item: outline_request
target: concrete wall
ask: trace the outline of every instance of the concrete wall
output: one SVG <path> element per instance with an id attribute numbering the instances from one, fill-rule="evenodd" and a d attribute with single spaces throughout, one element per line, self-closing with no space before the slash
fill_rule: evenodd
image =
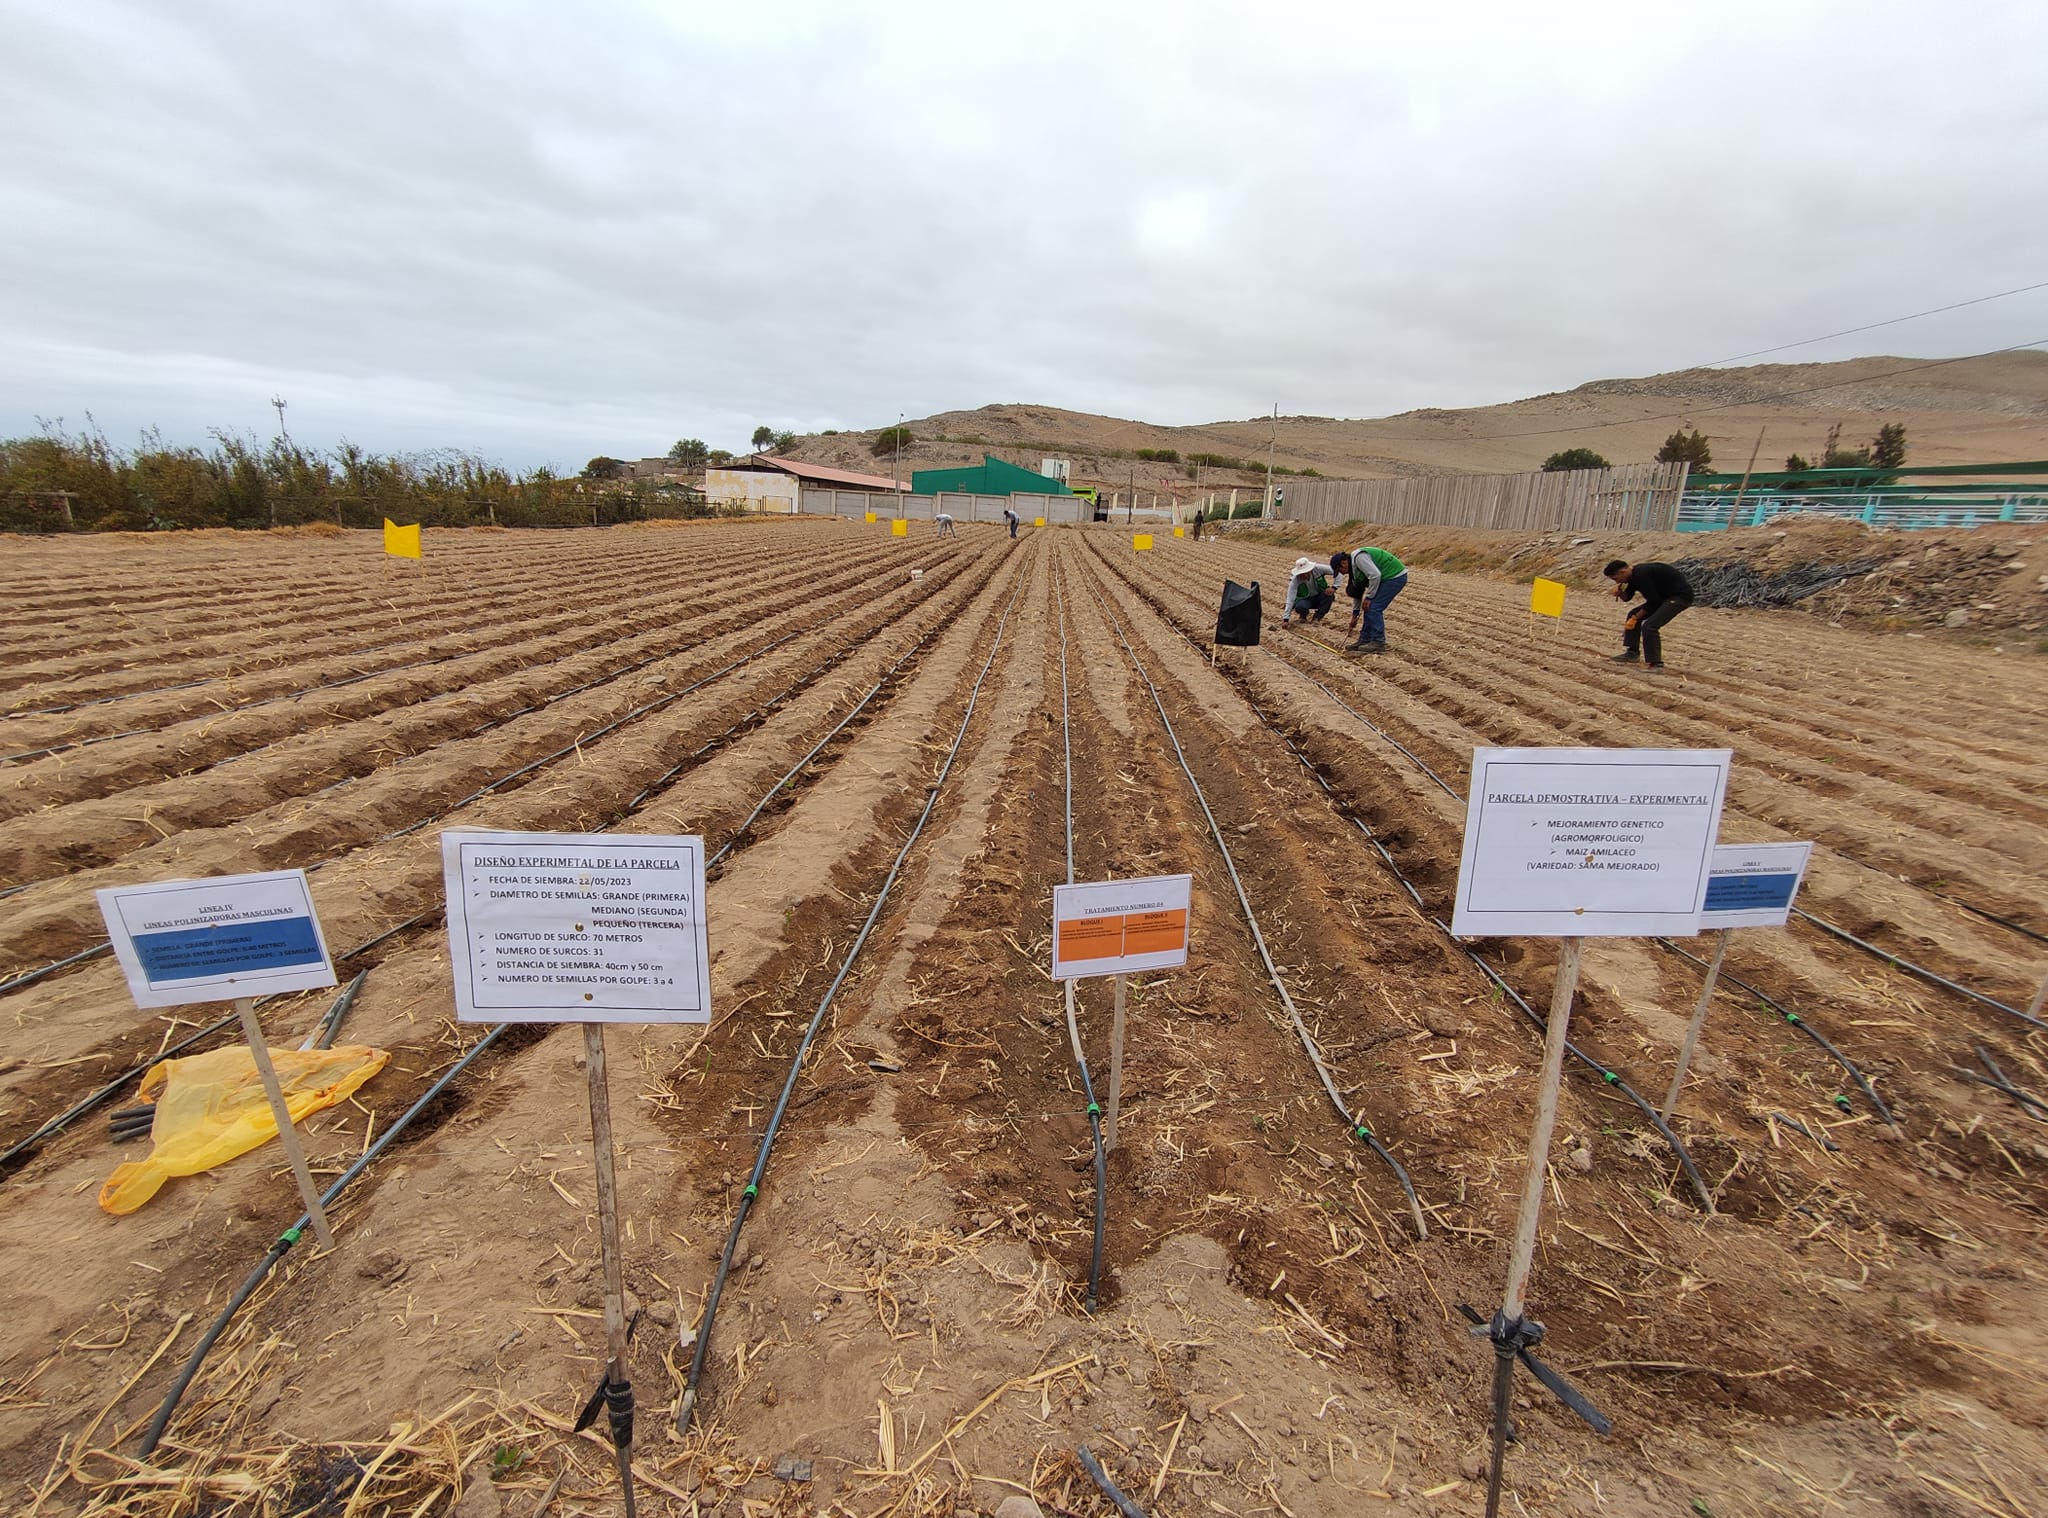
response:
<path id="1" fill-rule="evenodd" d="M 704 488 L 707 501 L 714 505 L 731 505 L 764 512 L 793 513 L 798 509 L 800 482 L 794 477 L 773 472 L 719 469 L 713 468 L 706 471 Z"/>

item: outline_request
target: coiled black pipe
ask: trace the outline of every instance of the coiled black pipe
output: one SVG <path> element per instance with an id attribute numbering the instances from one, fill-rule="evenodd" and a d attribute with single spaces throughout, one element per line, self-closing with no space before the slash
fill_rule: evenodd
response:
<path id="1" fill-rule="evenodd" d="M 763 1180 L 772 1147 L 807 1056 L 830 1007 L 875 926 L 909 854 L 935 808 L 938 796 L 963 744 L 981 689 L 1001 647 L 1008 620 L 1022 591 L 1022 577 L 1002 615 L 990 652 L 972 687 L 958 731 L 938 774 L 928 786 L 924 806 L 898 853 L 837 974 L 827 988 L 796 1051 L 761 1142 L 749 1180 L 743 1190 L 698 1327 L 696 1343 L 675 1423 L 679 1431 L 687 1430 L 696 1404 L 715 1316 L 743 1226 Z"/>

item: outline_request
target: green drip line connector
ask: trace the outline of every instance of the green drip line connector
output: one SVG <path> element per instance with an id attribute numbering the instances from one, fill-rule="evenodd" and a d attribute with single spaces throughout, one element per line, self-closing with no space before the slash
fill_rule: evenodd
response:
<path id="1" fill-rule="evenodd" d="M 1845 1113 L 1851 1111 L 1851 1103 L 1845 1094 L 1837 1093 L 1832 1098 L 1834 1105 Z"/>
<path id="2" fill-rule="evenodd" d="M 1603 1080 L 1606 1084 L 1613 1085 L 1618 1084 L 1620 1078 L 1614 1071 L 1603 1069 L 1602 1074 Z"/>
<path id="3" fill-rule="evenodd" d="M 744 1188 L 743 1195 L 748 1198 L 758 1198 L 758 1189 L 755 1184 L 750 1183 Z"/>
<path id="4" fill-rule="evenodd" d="M 279 1242 L 289 1246 L 294 1246 L 299 1242 L 303 1232 L 300 1227 L 295 1226 L 286 1230 L 280 1237 Z"/>
<path id="5" fill-rule="evenodd" d="M 1355 1136 L 1361 1140 L 1369 1142 L 1373 1135 L 1367 1127 L 1358 1123 L 1354 1128 Z"/>
<path id="6" fill-rule="evenodd" d="M 1092 1102 L 1088 1105 L 1087 1114 L 1091 1117 L 1100 1117 L 1102 1110 L 1098 1104 Z"/>
<path id="7" fill-rule="evenodd" d="M 1799 1025 L 1801 1021 L 1799 1015 L 1793 1012 L 1786 1012 L 1784 1015 L 1787 1022 L 1793 1025 Z"/>

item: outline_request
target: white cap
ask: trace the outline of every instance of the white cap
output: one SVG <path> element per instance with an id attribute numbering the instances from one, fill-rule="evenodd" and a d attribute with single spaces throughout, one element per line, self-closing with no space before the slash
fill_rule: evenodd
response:
<path id="1" fill-rule="evenodd" d="M 1297 559 L 1291 572 L 1296 575 L 1315 572 L 1322 567 L 1318 561 L 1305 556 Z"/>

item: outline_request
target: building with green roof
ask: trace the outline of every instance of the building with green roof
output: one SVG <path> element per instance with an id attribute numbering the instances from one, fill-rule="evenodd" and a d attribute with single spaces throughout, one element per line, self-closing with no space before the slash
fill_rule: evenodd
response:
<path id="1" fill-rule="evenodd" d="M 966 493 L 986 495 L 1035 494 L 1066 496 L 1073 493 L 1061 481 L 985 454 L 982 465 L 918 471 L 912 473 L 912 492 L 921 495 L 935 495 L 943 493 Z"/>

